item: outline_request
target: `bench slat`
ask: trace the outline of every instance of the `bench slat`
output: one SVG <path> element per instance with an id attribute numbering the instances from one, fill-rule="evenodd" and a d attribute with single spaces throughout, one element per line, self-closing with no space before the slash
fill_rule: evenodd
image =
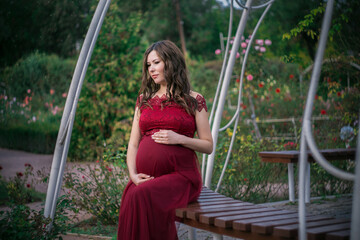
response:
<path id="1" fill-rule="evenodd" d="M 267 234 L 267 229 L 270 227 L 265 224 L 277 224 L 275 223 L 279 222 L 280 225 L 282 221 L 286 221 L 287 222 L 292 221 L 298 217 L 298 214 L 294 213 L 292 214 L 273 216 L 260 217 L 258 218 L 241 220 L 237 220 L 233 222 L 233 228 L 238 230 L 245 231 L 250 231 L 259 233 L 263 234 Z M 266 225 L 265 226 L 261 225 L 254 229 L 254 225 L 255 223 L 264 224 Z"/>
<path id="2" fill-rule="evenodd" d="M 251 225 L 251 231 L 254 232 L 261 234 L 271 234 L 273 231 L 274 227 L 282 226 L 287 225 L 294 224 L 298 224 L 298 214 L 296 213 L 294 218 L 285 218 L 287 217 L 286 215 L 280 216 L 278 218 L 279 220 L 274 219 L 273 221 L 253 222 L 255 223 Z M 306 219 L 307 222 L 310 222 L 322 220 L 326 220 L 331 219 L 331 217 L 323 216 L 308 216 Z M 280 217 L 282 217 L 285 219 L 280 219 Z M 293 215 L 288 215 L 288 216 L 292 216 Z"/>
<path id="3" fill-rule="evenodd" d="M 236 220 L 238 220 L 254 218 L 265 216 L 272 216 L 285 214 L 289 214 L 289 212 L 288 211 L 280 210 L 276 210 L 270 209 L 267 211 L 263 209 L 258 209 L 261 211 L 251 213 L 249 214 L 242 214 L 233 216 L 221 217 L 215 219 L 214 224 L 216 226 L 221 227 L 228 228 L 232 227 L 232 222 Z M 200 222 L 201 220 L 201 215 L 200 217 Z"/>
<path id="4" fill-rule="evenodd" d="M 214 192 L 204 187 L 197 202 L 190 203 L 186 208 L 176 209 L 177 220 L 187 225 L 222 235 L 225 235 L 246 240 L 277 240 L 280 238 L 297 239 L 298 229 L 298 215 L 296 211 L 281 210 L 254 204 L 233 199 Z M 322 239 L 327 240 L 348 240 L 350 235 L 350 220 L 336 219 L 326 216 L 306 216 L 308 240 L 314 239 L 318 240 Z"/>
<path id="5" fill-rule="evenodd" d="M 203 214 L 217 213 L 222 212 L 226 212 L 239 210 L 240 207 L 247 207 L 248 209 L 255 208 L 257 207 L 253 204 L 247 203 L 241 203 L 237 206 L 231 207 L 222 207 L 210 209 L 198 209 L 190 211 L 188 211 L 187 216 L 188 218 L 196 220 L 199 220 L 199 216 Z"/>
<path id="6" fill-rule="evenodd" d="M 346 230 L 338 231 L 334 232 L 328 233 L 326 235 L 326 240 L 349 240 L 350 233 L 350 229 Z"/>
<path id="7" fill-rule="evenodd" d="M 181 218 L 186 217 L 187 217 L 187 212 L 194 210 L 203 209 L 215 209 L 219 208 L 219 204 L 222 207 L 228 207 L 243 206 L 243 204 L 244 203 L 233 200 L 234 201 L 223 201 L 212 203 L 198 203 L 196 202 L 189 205 L 188 206 L 187 208 L 182 208 L 176 209 L 176 216 Z"/>
<path id="8" fill-rule="evenodd" d="M 296 237 L 298 233 L 298 229 L 299 225 L 297 224 L 291 224 L 291 225 L 276 227 L 274 229 L 274 233 L 272 233 L 276 236 L 289 238 Z M 334 224 L 340 224 L 344 223 L 344 220 L 342 219 L 331 219 L 329 220 L 323 220 L 311 222 L 307 224 L 307 232 L 309 232 L 311 228 L 313 228 L 325 226 L 330 226 L 328 225 L 334 226 Z"/>
<path id="9" fill-rule="evenodd" d="M 348 223 L 341 223 L 328 226 L 324 226 L 316 228 L 312 228 L 308 229 L 307 234 L 308 240 L 314 240 L 325 239 L 326 234 L 330 232 L 332 232 L 350 229 L 350 222 L 346 222 Z"/>

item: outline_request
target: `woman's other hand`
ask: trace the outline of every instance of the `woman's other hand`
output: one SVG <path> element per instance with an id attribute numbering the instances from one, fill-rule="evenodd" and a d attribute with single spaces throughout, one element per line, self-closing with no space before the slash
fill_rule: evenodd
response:
<path id="1" fill-rule="evenodd" d="M 182 139 L 184 136 L 175 132 L 171 130 L 160 130 L 152 135 L 152 139 L 157 143 L 166 144 L 182 144 Z"/>
<path id="2" fill-rule="evenodd" d="M 146 174 L 140 173 L 136 174 L 130 176 L 132 182 L 136 185 L 138 185 L 150 180 L 154 179 L 154 177 L 152 177 Z"/>

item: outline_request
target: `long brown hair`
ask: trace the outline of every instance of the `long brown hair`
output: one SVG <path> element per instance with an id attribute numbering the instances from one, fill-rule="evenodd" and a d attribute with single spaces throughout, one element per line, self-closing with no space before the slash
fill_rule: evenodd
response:
<path id="1" fill-rule="evenodd" d="M 153 97 L 160 88 L 160 85 L 156 84 L 155 83 L 148 72 L 148 68 L 147 59 L 150 52 L 155 51 L 164 63 L 164 74 L 167 85 L 167 93 L 168 99 L 162 103 L 166 104 L 171 101 L 173 101 L 180 105 L 190 114 L 194 114 L 197 107 L 197 100 L 190 95 L 190 86 L 184 56 L 178 47 L 172 42 L 168 40 L 164 40 L 153 43 L 145 52 L 143 61 L 142 84 L 139 94 L 143 95 L 139 105 L 140 108 L 143 105 L 148 105 L 148 100 Z"/>

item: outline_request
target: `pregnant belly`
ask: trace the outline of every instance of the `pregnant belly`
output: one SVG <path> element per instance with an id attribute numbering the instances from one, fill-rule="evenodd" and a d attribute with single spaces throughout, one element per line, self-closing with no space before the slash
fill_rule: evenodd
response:
<path id="1" fill-rule="evenodd" d="M 180 171 L 196 170 L 196 156 L 194 151 L 190 149 L 183 147 L 179 145 L 169 145 L 161 144 L 157 143 L 152 140 L 151 136 L 144 136 L 139 145 L 138 151 L 136 159 L 136 165 L 138 173 L 144 173 L 156 177 L 173 172 Z"/>

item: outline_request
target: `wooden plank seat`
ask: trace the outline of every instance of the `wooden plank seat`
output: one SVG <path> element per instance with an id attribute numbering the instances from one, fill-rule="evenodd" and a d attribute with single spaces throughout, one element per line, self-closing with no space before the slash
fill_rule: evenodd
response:
<path id="1" fill-rule="evenodd" d="M 176 210 L 176 215 L 179 221 L 186 225 L 214 233 L 248 240 L 293 239 L 297 239 L 298 233 L 298 213 L 295 211 L 281 210 L 271 207 L 267 207 L 238 200 L 233 199 L 214 192 L 209 189 L 204 187 L 197 201 L 189 204 L 186 208 L 180 208 Z M 306 219 L 307 223 L 307 235 L 309 240 L 318 240 L 322 239 L 329 240 L 340 240 L 349 239 L 350 233 L 350 219 L 337 219 L 326 216 L 319 216 L 307 215 Z"/>

